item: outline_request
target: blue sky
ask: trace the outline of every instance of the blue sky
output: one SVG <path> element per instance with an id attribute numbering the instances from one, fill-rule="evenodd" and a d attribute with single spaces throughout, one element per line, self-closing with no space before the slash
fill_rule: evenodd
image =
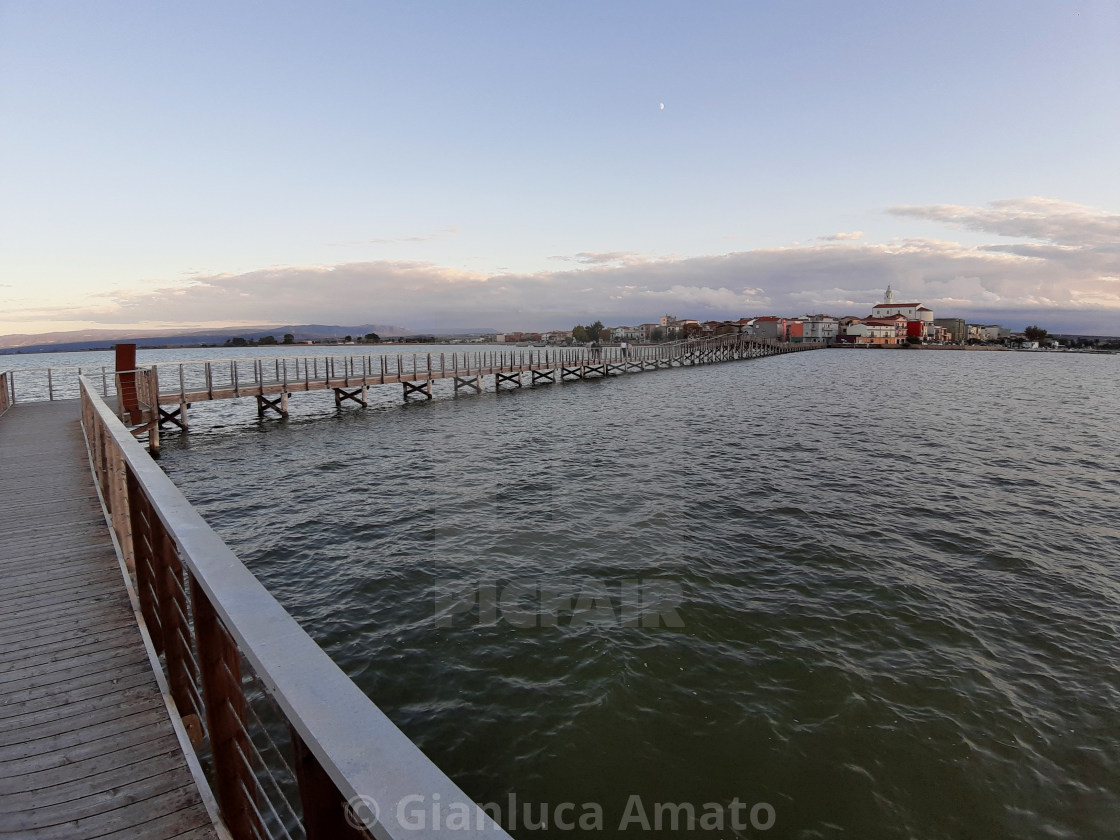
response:
<path id="1" fill-rule="evenodd" d="M 0 334 L 90 327 L 369 322 L 413 326 L 569 327 L 578 320 L 634 323 L 667 311 L 685 317 L 865 312 L 888 283 L 946 316 L 1120 334 L 1120 3 L 759 3 L 69 3 L 0 1 Z"/>

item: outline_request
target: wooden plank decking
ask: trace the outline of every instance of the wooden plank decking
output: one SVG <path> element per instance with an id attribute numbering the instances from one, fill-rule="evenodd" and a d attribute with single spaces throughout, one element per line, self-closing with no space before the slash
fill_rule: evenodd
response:
<path id="1" fill-rule="evenodd" d="M 0 836 L 36 838 L 176 838 L 186 840 L 217 837 L 183 754 L 140 634 L 91 477 L 75 401 L 14 405 L 0 420 Z"/>

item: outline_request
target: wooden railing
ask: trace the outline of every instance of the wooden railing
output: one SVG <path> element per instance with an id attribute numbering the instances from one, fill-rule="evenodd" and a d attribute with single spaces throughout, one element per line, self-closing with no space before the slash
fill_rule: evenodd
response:
<path id="1" fill-rule="evenodd" d="M 232 396 L 251 396 L 272 389 L 309 390 L 314 384 L 327 382 L 341 386 L 372 385 L 487 375 L 520 371 L 555 369 L 589 364 L 634 365 L 645 363 L 681 364 L 700 355 L 757 353 L 761 355 L 820 348 L 820 343 L 793 344 L 735 334 L 652 345 L 632 345 L 624 350 L 620 346 L 525 349 L 515 348 L 481 351 L 457 350 L 435 353 L 285 356 L 158 363 L 152 366 L 157 375 L 161 403 L 170 404 Z"/>
<path id="2" fill-rule="evenodd" d="M 11 406 L 15 401 L 12 389 L 14 383 L 11 370 L 0 373 L 0 415 L 3 415 Z"/>
<path id="3" fill-rule="evenodd" d="M 113 371 L 111 367 L 103 366 L 56 366 L 43 368 L 14 368 L 6 372 L 10 404 L 16 401 L 17 384 L 20 402 L 47 401 L 77 399 L 79 395 L 79 377 L 84 375 L 93 377 L 95 381 L 100 383 L 102 394 L 107 397 L 111 394 L 111 384 L 113 380 Z"/>
<path id="4" fill-rule="evenodd" d="M 397 820 L 398 809 L 418 796 L 447 808 L 469 807 L 472 838 L 509 837 L 423 754 L 335 664 L 255 578 L 204 521 L 97 394 L 92 382 L 80 379 L 82 420 L 96 478 L 118 541 L 134 575 L 142 616 L 165 671 L 174 703 L 210 775 L 223 821 L 235 839 L 305 836 L 311 840 L 364 837 L 393 840 L 431 836 Z M 351 810 L 346 804 L 360 799 L 367 807 Z M 380 805 L 380 819 L 374 817 L 370 802 Z"/>

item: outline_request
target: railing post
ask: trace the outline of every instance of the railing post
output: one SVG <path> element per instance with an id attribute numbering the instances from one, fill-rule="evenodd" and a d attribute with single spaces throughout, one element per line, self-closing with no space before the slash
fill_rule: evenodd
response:
<path id="1" fill-rule="evenodd" d="M 183 568 L 173 542 L 160 523 L 157 523 L 159 532 L 153 550 L 157 560 L 157 590 L 160 594 L 159 607 L 165 647 L 169 687 L 181 717 L 186 717 L 196 711 L 189 689 L 192 671 L 189 664 L 188 638 L 190 630 L 184 618 L 187 614 L 187 603 L 183 580 Z"/>
<path id="2" fill-rule="evenodd" d="M 135 550 L 133 542 L 126 478 L 126 466 L 122 455 L 115 443 L 107 440 L 106 446 L 109 492 L 112 498 L 111 517 L 128 570 L 135 577 L 136 573 Z M 107 439 L 109 434 L 108 430 L 102 427 Z"/>
<path id="3" fill-rule="evenodd" d="M 346 804 L 336 786 L 294 728 L 290 727 L 291 739 L 294 756 L 294 771 L 297 778 L 302 806 L 304 827 L 307 840 L 365 840 L 369 835 L 351 825 L 346 818 Z"/>
<path id="4" fill-rule="evenodd" d="M 205 592 L 192 577 L 191 593 L 198 644 L 202 685 L 211 750 L 213 754 L 217 796 L 223 820 L 235 840 L 248 840 L 264 834 L 255 813 L 255 800 L 248 791 L 255 791 L 256 781 L 247 764 L 252 750 L 246 731 L 245 699 L 241 683 L 240 655 L 235 644 L 221 623 Z"/>
<path id="5" fill-rule="evenodd" d="M 159 574 L 156 568 L 155 547 L 151 524 L 153 512 L 131 472 L 127 472 L 126 478 L 134 551 L 136 586 L 142 614 L 157 654 L 163 654 L 165 650 L 163 627 L 159 612 Z"/>

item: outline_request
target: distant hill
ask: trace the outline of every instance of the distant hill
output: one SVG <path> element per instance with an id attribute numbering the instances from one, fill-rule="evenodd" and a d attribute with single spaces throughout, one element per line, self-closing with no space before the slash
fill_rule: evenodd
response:
<path id="1" fill-rule="evenodd" d="M 143 346 L 193 346 L 211 344 L 224 344 L 229 338 L 238 337 L 257 339 L 272 334 L 279 342 L 286 333 L 291 333 L 297 341 L 312 341 L 363 335 L 375 331 L 379 336 L 392 337 L 413 334 L 413 330 L 401 326 L 368 324 L 355 326 L 325 325 L 248 326 L 203 330 L 179 330 L 129 331 L 118 329 L 97 329 L 38 334 L 15 334 L 0 336 L 0 353 L 68 351 L 111 348 L 117 342 L 131 342 Z"/>
<path id="2" fill-rule="evenodd" d="M 274 336 L 279 343 L 285 334 L 292 333 L 296 342 L 319 341 L 344 338 L 347 334 L 356 338 L 373 332 L 384 338 L 393 338 L 415 336 L 449 336 L 495 334 L 497 330 L 486 328 L 462 328 L 431 330 L 419 330 L 395 325 L 371 324 L 346 326 L 311 324 L 312 325 L 253 326 L 191 331 L 177 330 L 130 332 L 118 329 L 97 329 L 38 334 L 16 334 L 0 336 L 0 354 L 50 352 L 108 349 L 119 342 L 131 342 L 143 347 L 181 347 L 205 345 L 222 345 L 229 339 L 237 337 L 256 340 L 266 336 Z"/>

